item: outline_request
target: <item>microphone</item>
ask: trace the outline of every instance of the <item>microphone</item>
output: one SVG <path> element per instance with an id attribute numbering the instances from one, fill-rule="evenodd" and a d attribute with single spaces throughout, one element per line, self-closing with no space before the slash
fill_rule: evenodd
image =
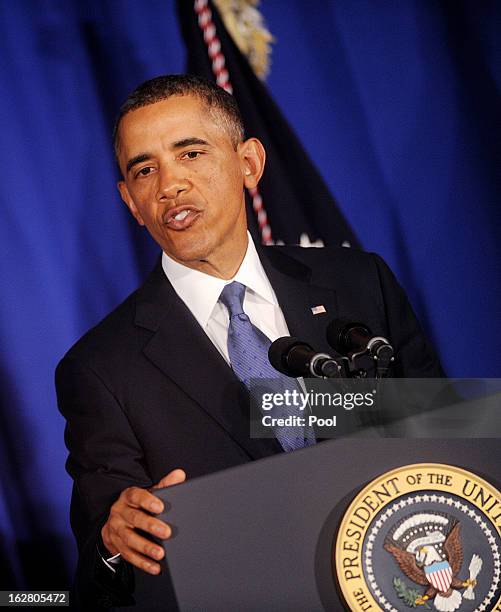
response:
<path id="1" fill-rule="evenodd" d="M 390 343 L 385 337 L 379 336 L 374 336 L 369 327 L 362 323 L 356 322 L 352 322 L 342 319 L 335 319 L 328 325 L 326 334 L 329 343 L 338 353 L 348 356 L 351 360 L 363 354 L 369 353 L 373 358 L 381 363 L 389 364 L 389 362 L 393 360 L 394 350 Z"/>
<path id="2" fill-rule="evenodd" d="M 337 361 L 328 354 L 316 352 L 310 345 L 294 337 L 281 337 L 274 341 L 271 345 L 268 352 L 269 361 L 274 368 L 285 375 L 292 377 L 300 377 L 300 376 L 324 378 L 335 378 L 340 377 L 340 366 Z"/>

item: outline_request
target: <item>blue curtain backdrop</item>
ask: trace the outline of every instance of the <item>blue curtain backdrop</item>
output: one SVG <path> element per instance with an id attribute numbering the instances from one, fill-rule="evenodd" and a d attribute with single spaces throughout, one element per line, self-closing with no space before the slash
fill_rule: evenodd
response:
<path id="1" fill-rule="evenodd" d="M 178 27 L 173 0 L 60 0 L 18 1 L 0 0 L 1 241 L 1 277 L 0 538 L 0 588 L 52 588 L 68 586 L 76 555 L 67 519 L 71 484 L 64 470 L 63 421 L 56 409 L 53 374 L 56 363 L 71 344 L 138 285 L 155 260 L 156 248 L 135 226 L 118 197 L 110 139 L 111 123 L 120 101 L 138 82 L 162 73 L 183 71 L 185 54 Z M 276 40 L 269 87 L 331 189 L 365 249 L 380 252 L 395 270 L 439 351 L 449 376 L 501 376 L 501 357 L 497 345 L 501 337 L 500 212 L 501 174 L 500 170 L 501 2 L 343 1 L 306 2 L 302 0 L 263 0 L 261 9 Z"/>

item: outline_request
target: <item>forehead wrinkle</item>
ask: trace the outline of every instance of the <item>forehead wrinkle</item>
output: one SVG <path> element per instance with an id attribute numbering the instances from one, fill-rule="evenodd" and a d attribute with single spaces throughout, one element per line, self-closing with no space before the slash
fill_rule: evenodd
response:
<path id="1" fill-rule="evenodd" d="M 212 138 L 204 139 L 203 137 L 215 128 L 215 134 L 219 137 L 224 134 L 224 138 L 229 140 L 232 147 L 235 151 L 237 142 L 232 137 L 234 131 L 224 112 L 200 99 L 195 98 L 197 104 L 194 113 L 195 121 L 203 133 L 199 137 L 193 136 L 182 137 L 181 133 L 174 142 L 169 142 L 168 134 L 162 132 L 174 130 L 178 132 L 179 124 L 170 127 L 166 130 L 166 126 L 156 125 L 157 121 L 161 121 L 162 117 L 157 117 L 155 121 L 141 121 L 138 125 L 134 119 L 137 117 L 136 113 L 142 110 L 148 111 L 149 107 L 157 104 L 148 105 L 135 109 L 124 115 L 117 131 L 117 158 L 125 152 L 123 138 L 124 127 L 126 126 L 129 133 L 131 119 L 133 133 L 139 128 L 138 136 L 145 135 L 149 132 L 160 137 L 160 146 L 164 151 L 177 149 L 183 146 L 200 145 L 214 147 L 211 143 Z M 140 152 L 130 159 L 126 166 L 127 171 L 137 163 L 144 160 L 136 161 L 144 152 Z M 145 154 L 152 158 L 154 153 Z M 168 112 L 165 119 L 169 119 Z M 165 102 L 161 100 L 158 104 Z"/>

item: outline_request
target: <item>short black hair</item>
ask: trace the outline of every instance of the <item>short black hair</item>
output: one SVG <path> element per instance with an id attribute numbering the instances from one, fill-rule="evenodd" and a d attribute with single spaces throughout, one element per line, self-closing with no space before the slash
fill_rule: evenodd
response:
<path id="1" fill-rule="evenodd" d="M 159 76 L 144 82 L 131 92 L 120 108 L 113 130 L 113 143 L 115 154 L 117 158 L 120 144 L 119 133 L 120 122 L 125 115 L 136 109 L 156 103 L 174 96 L 192 95 L 197 97 L 207 106 L 209 110 L 228 132 L 235 149 L 244 138 L 244 130 L 242 118 L 234 97 L 216 84 L 204 78 L 188 74 L 175 74 Z"/>

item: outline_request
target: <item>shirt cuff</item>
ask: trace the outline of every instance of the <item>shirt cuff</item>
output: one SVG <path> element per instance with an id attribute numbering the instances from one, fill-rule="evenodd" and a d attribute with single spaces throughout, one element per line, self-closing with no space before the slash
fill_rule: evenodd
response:
<path id="1" fill-rule="evenodd" d="M 116 567 L 121 563 L 122 559 L 120 553 L 110 556 L 106 556 L 103 550 L 105 548 L 98 545 L 97 548 L 98 553 L 104 564 L 114 573 L 116 573 Z"/>
<path id="2" fill-rule="evenodd" d="M 101 557 L 105 565 L 114 573 L 116 573 L 116 566 L 120 564 L 121 562 L 121 557 L 120 553 L 106 559 L 103 557 Z"/>

